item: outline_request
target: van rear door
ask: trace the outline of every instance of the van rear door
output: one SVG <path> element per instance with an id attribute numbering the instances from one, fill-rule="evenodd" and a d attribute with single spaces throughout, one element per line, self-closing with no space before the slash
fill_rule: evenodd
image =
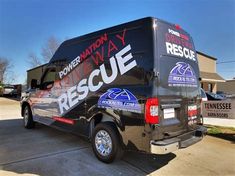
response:
<path id="1" fill-rule="evenodd" d="M 155 68 L 159 73 L 155 90 L 155 95 L 157 95 L 159 103 L 159 126 L 160 136 L 157 137 L 166 138 L 176 136 L 196 128 L 200 113 L 200 102 L 199 97 L 200 93 L 199 84 L 199 71 L 196 53 L 192 39 L 188 33 L 187 33 L 178 26 L 160 21 L 156 21 L 156 39 Z"/>

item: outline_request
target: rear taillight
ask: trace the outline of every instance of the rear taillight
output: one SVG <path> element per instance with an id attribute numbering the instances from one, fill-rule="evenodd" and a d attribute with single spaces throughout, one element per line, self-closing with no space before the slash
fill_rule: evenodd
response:
<path id="1" fill-rule="evenodd" d="M 188 117 L 197 116 L 198 112 L 197 110 L 197 106 L 195 105 L 190 105 L 192 106 L 188 106 Z"/>
<path id="2" fill-rule="evenodd" d="M 156 124 L 159 123 L 158 108 L 158 99 L 156 98 L 150 98 L 148 99 L 147 100 L 145 106 L 145 119 L 146 123 L 152 124 Z"/>

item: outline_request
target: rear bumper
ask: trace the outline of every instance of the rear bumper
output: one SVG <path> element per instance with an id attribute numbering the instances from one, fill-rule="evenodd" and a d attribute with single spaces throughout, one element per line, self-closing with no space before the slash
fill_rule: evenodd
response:
<path id="1" fill-rule="evenodd" d="M 150 143 L 150 152 L 154 154 L 166 154 L 177 150 L 181 148 L 185 148 L 198 142 L 201 140 L 202 140 L 203 136 L 206 134 L 207 130 L 205 127 L 201 126 L 200 128 L 194 131 L 189 132 L 179 136 L 172 138 L 159 141 L 154 141 L 153 139 Z"/>

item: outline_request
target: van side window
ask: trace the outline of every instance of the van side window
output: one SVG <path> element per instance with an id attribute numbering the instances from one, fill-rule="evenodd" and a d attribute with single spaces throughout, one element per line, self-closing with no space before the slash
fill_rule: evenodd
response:
<path id="1" fill-rule="evenodd" d="M 41 89 L 43 89 L 43 90 L 52 88 L 53 85 L 56 77 L 56 69 L 54 68 L 49 68 L 46 72 L 42 79 L 41 84 Z"/>

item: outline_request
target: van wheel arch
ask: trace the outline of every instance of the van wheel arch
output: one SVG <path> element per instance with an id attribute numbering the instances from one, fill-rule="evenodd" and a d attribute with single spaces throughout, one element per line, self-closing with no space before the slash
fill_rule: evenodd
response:
<path id="1" fill-rule="evenodd" d="M 119 125 L 114 119 L 112 116 L 102 113 L 99 113 L 95 115 L 91 118 L 90 123 L 90 128 L 89 137 L 91 138 L 93 132 L 95 127 L 100 123 L 109 123 L 115 125 L 116 129 L 120 136 L 119 129 L 120 131 Z"/>

